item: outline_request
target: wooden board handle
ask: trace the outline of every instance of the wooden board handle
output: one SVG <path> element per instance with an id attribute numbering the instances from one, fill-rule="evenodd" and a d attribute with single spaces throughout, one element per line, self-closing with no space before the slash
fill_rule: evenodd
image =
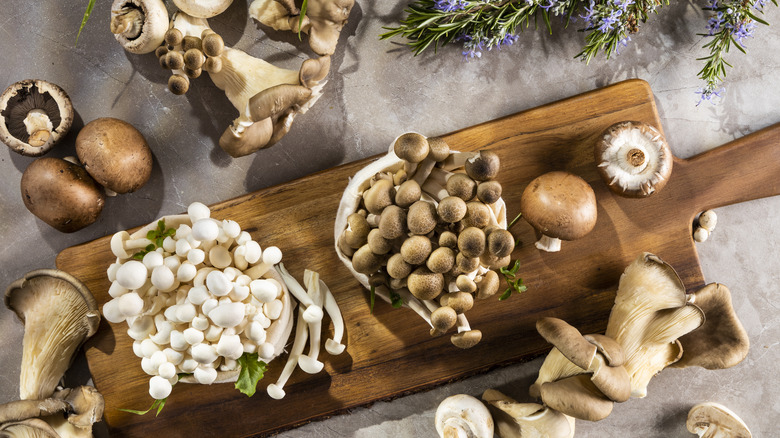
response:
<path id="1" fill-rule="evenodd" d="M 778 123 L 719 147 L 686 160 L 676 159 L 670 182 L 674 181 L 674 190 L 678 191 L 681 197 L 684 191 L 692 201 L 691 205 L 695 207 L 694 215 L 704 210 L 772 196 L 780 195 L 780 123 Z"/>

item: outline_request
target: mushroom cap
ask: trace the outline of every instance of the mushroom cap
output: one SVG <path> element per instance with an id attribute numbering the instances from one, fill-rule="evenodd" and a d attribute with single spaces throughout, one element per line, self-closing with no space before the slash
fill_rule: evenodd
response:
<path id="1" fill-rule="evenodd" d="M 463 254 L 463 252 L 458 252 L 456 256 L 456 266 L 460 274 L 461 273 L 469 273 L 477 269 L 480 265 L 480 261 L 479 257 L 469 257 Z"/>
<path id="2" fill-rule="evenodd" d="M 583 336 L 587 341 L 596 346 L 597 350 L 606 360 L 609 366 L 617 367 L 622 365 L 625 361 L 625 356 L 622 348 L 618 342 L 608 336 L 600 334 L 589 334 Z"/>
<path id="3" fill-rule="evenodd" d="M 429 145 L 430 151 L 428 157 L 432 159 L 437 162 L 441 162 L 448 158 L 450 154 L 450 148 L 446 141 L 440 137 L 428 137 L 427 140 Z"/>
<path id="4" fill-rule="evenodd" d="M 286 112 L 288 109 L 297 108 L 305 104 L 312 96 L 312 90 L 301 85 L 281 84 L 262 90 L 249 99 L 248 106 L 250 117 L 255 122 L 269 117 L 275 119 Z"/>
<path id="5" fill-rule="evenodd" d="M 573 438 L 575 430 L 574 419 L 563 414 L 536 403 L 520 403 L 496 390 L 489 389 L 483 392 L 482 398 L 487 404 L 494 420 L 498 435 L 503 438 L 541 437 L 552 438 Z"/>
<path id="6" fill-rule="evenodd" d="M 476 196 L 477 187 L 477 183 L 467 175 L 463 173 L 455 173 L 447 179 L 445 186 L 446 190 L 449 195 L 458 197 L 468 202 Z"/>
<path id="7" fill-rule="evenodd" d="M 464 223 L 467 226 L 471 226 L 479 228 L 484 228 L 490 224 L 492 216 L 490 208 L 482 202 L 476 201 L 466 202 L 467 213 L 464 219 Z"/>
<path id="8" fill-rule="evenodd" d="M 711 283 L 693 293 L 689 299 L 704 312 L 705 322 L 698 328 L 678 339 L 683 348 L 683 354 L 679 361 L 672 365 L 675 369 L 691 366 L 698 366 L 708 369 L 722 369 L 731 367 L 741 362 L 748 354 L 750 342 L 748 335 L 738 318 L 731 302 L 731 295 L 729 290 L 726 286 L 716 283 Z"/>
<path id="9" fill-rule="evenodd" d="M 22 200 L 29 211 L 49 225 L 62 232 L 68 233 L 77 231 L 95 222 L 100 214 L 105 202 L 105 198 L 103 193 L 89 174 L 80 166 L 58 158 L 44 157 L 34 161 L 25 169 L 20 182 Z"/>
<path id="10" fill-rule="evenodd" d="M 736 414 L 725 406 L 711 402 L 706 402 L 695 405 L 691 408 L 688 414 L 686 425 L 689 432 L 697 434 L 703 438 L 727 437 L 730 438 L 751 438 L 752 434 L 742 419 Z"/>
<path id="11" fill-rule="evenodd" d="M 411 132 L 403 134 L 397 138 L 393 146 L 395 155 L 403 160 L 412 163 L 418 163 L 425 159 L 429 152 L 429 147 L 427 139 L 420 134 Z"/>
<path id="12" fill-rule="evenodd" d="M 233 0 L 173 0 L 174 4 L 182 11 L 194 17 L 205 18 L 210 18 L 220 14 L 226 10 L 231 4 Z"/>
<path id="13" fill-rule="evenodd" d="M 498 201 L 502 194 L 502 188 L 501 184 L 497 181 L 483 181 L 478 184 L 477 189 L 477 198 L 482 202 L 486 204 L 492 204 Z"/>
<path id="14" fill-rule="evenodd" d="M 28 79 L 12 84 L 0 96 L 0 140 L 14 151 L 22 155 L 34 157 L 43 155 L 68 133 L 74 119 L 74 110 L 70 99 L 66 92 L 56 85 L 42 80 Z M 45 113 L 51 125 L 51 129 L 42 137 L 30 135 L 24 122 L 29 113 L 35 110 L 39 110 Z"/>
<path id="15" fill-rule="evenodd" d="M 454 196 L 448 196 L 441 200 L 436 208 L 439 218 L 443 221 L 449 223 L 454 223 L 460 221 L 466 216 L 467 210 L 466 202 L 461 198 Z"/>
<path id="16" fill-rule="evenodd" d="M 382 259 L 372 252 L 368 244 L 365 244 L 354 253 L 352 257 L 352 263 L 354 270 L 362 274 L 370 275 L 376 272 L 380 267 Z"/>
<path id="17" fill-rule="evenodd" d="M 520 209 L 524 218 L 543 235 L 564 240 L 576 240 L 588 234 L 596 224 L 597 214 L 597 208 L 595 194 L 589 184 L 579 176 L 563 171 L 553 171 L 542 175 L 533 180 L 525 189 L 521 198 Z"/>
<path id="18" fill-rule="evenodd" d="M 5 292 L 5 305 L 16 313 L 25 326 L 20 383 L 20 397 L 24 400 L 32 399 L 37 400 L 49 397 L 54 391 L 64 373 L 70 365 L 75 351 L 90 337 L 96 332 L 100 319 L 97 303 L 88 288 L 80 281 L 64 271 L 49 269 L 42 269 L 29 272 L 9 285 Z"/>
<path id="19" fill-rule="evenodd" d="M 473 306 L 474 301 L 471 293 L 465 292 L 451 292 L 443 295 L 440 299 L 440 305 L 451 308 L 458 314 L 461 314 L 471 309 Z"/>
<path id="20" fill-rule="evenodd" d="M 395 198 L 395 204 L 403 208 L 407 208 L 421 199 L 422 191 L 420 185 L 414 180 L 407 180 L 400 185 L 396 191 Z"/>
<path id="21" fill-rule="evenodd" d="M 646 197 L 661 190 L 666 184 L 671 174 L 673 163 L 673 157 L 670 148 L 663 135 L 651 125 L 643 122 L 627 121 L 612 125 L 605 130 L 594 149 L 594 156 L 601 178 L 613 192 L 621 196 L 636 198 Z"/>
<path id="22" fill-rule="evenodd" d="M 455 261 L 455 253 L 451 248 L 445 247 L 439 247 L 432 251 L 426 262 L 426 266 L 434 273 L 445 273 L 450 271 L 454 267 Z"/>
<path id="23" fill-rule="evenodd" d="M 394 196 L 393 181 L 386 179 L 379 179 L 368 189 L 363 193 L 363 201 L 365 206 L 369 213 L 374 214 L 381 214 L 385 208 L 392 205 Z"/>
<path id="24" fill-rule="evenodd" d="M 432 245 L 430 239 L 425 236 L 416 235 L 410 237 L 403 242 L 400 249 L 400 253 L 405 261 L 411 265 L 421 265 L 427 260 L 432 251 Z"/>
<path id="25" fill-rule="evenodd" d="M 347 219 L 349 227 L 345 232 L 346 243 L 351 247 L 356 249 L 366 244 L 368 235 L 371 229 L 365 217 L 357 213 L 353 213 Z"/>
<path id="26" fill-rule="evenodd" d="M 474 329 L 475 330 L 470 330 L 453 334 L 450 339 L 453 345 L 459 348 L 466 349 L 471 348 L 475 346 L 481 341 L 482 335 L 481 331 Z"/>
<path id="27" fill-rule="evenodd" d="M 435 425 L 439 436 L 444 438 L 457 437 L 490 438 L 494 437 L 494 425 L 493 420 L 486 406 L 479 400 L 469 395 L 463 394 L 458 394 L 446 398 L 438 405 L 435 415 Z"/>
<path id="28" fill-rule="evenodd" d="M 129 8 L 141 11 L 143 22 L 139 28 L 141 32 L 140 34 L 130 31 L 126 33 L 115 33 L 114 37 L 126 51 L 137 54 L 142 54 L 149 53 L 156 50 L 162 43 L 166 32 L 169 26 L 168 12 L 163 2 L 159 1 L 141 0 L 114 0 L 111 8 L 113 20 L 117 13 L 125 8 Z"/>
<path id="29" fill-rule="evenodd" d="M 483 276 L 482 280 L 477 283 L 477 299 L 485 299 L 493 295 L 498 292 L 500 281 L 497 273 L 492 270 L 488 270 Z"/>
<path id="30" fill-rule="evenodd" d="M 379 220 L 379 224 L 378 228 L 385 239 L 392 240 L 403 236 L 407 230 L 406 210 L 394 205 L 391 205 L 383 210 Z"/>
<path id="31" fill-rule="evenodd" d="M 409 276 L 412 270 L 412 266 L 405 261 L 400 253 L 393 254 L 388 260 L 386 268 L 389 276 L 395 279 L 403 279 Z"/>
<path id="32" fill-rule="evenodd" d="M 589 368 L 597 353 L 597 349 L 595 345 L 587 341 L 576 328 L 570 325 L 561 319 L 550 317 L 543 317 L 536 321 L 536 328 L 540 335 L 548 342 L 554 345 L 566 358 L 579 367 L 585 370 Z"/>
<path id="33" fill-rule="evenodd" d="M 607 417 L 613 409 L 613 402 L 605 397 L 596 387 L 587 374 L 580 374 L 556 381 L 543 383 L 540 390 L 543 403 L 550 408 L 576 418 L 589 421 L 598 421 Z"/>
<path id="34" fill-rule="evenodd" d="M 431 323 L 434 329 L 442 333 L 443 333 L 455 326 L 457 319 L 457 313 L 451 306 L 444 305 L 438 308 L 431 313 Z"/>
<path id="35" fill-rule="evenodd" d="M 367 242 L 373 253 L 380 255 L 387 254 L 391 250 L 393 246 L 393 242 L 382 237 L 381 232 L 378 228 L 373 228 L 368 234 L 367 238 Z"/>
<path id="36" fill-rule="evenodd" d="M 407 224 L 409 232 L 416 235 L 425 235 L 433 231 L 437 223 L 437 209 L 432 203 L 420 200 L 412 204 L 409 208 L 407 215 Z"/>
<path id="37" fill-rule="evenodd" d="M 266 118 L 254 123 L 240 133 L 236 132 L 233 128 L 232 125 L 225 129 L 219 140 L 220 147 L 232 157 L 237 158 L 248 155 L 269 145 L 273 132 L 273 122 L 270 118 Z"/>
<path id="38" fill-rule="evenodd" d="M 465 257 L 472 258 L 479 258 L 485 250 L 486 242 L 484 231 L 476 227 L 467 227 L 462 231 L 458 237 L 458 248 L 461 254 Z"/>
<path id="39" fill-rule="evenodd" d="M 153 158 L 151 150 L 144 137 L 137 129 L 130 124 L 121 120 L 113 118 L 100 118 L 87 123 L 79 133 L 76 139 L 76 152 L 84 167 L 97 182 L 108 189 L 120 194 L 134 192 L 145 184 L 151 176 Z"/>
<path id="40" fill-rule="evenodd" d="M 503 229 L 499 229 L 491 232 L 487 237 L 487 249 L 489 253 L 498 258 L 503 258 L 510 255 L 515 247 L 515 243 L 514 236 L 507 230 Z"/>
<path id="41" fill-rule="evenodd" d="M 308 88 L 316 86 L 326 77 L 329 72 L 331 61 L 330 56 L 320 56 L 322 57 L 308 59 L 303 62 L 299 71 L 299 80 L 302 85 Z"/>
<path id="42" fill-rule="evenodd" d="M 31 418 L 21 421 L 13 421 L 0 424 L 0 436 L 12 438 L 19 437 L 50 438 L 61 438 L 60 434 L 50 425 L 44 420 L 37 418 Z"/>
<path id="43" fill-rule="evenodd" d="M 415 269 L 407 278 L 407 287 L 412 294 L 419 299 L 424 300 L 434 299 L 444 290 L 444 279 L 442 274 L 435 273 L 431 272 L 428 268 L 423 266 Z"/>
<path id="44" fill-rule="evenodd" d="M 457 248 L 457 238 L 458 236 L 454 233 L 450 231 L 443 231 L 439 236 L 438 245 L 441 247 L 447 247 L 453 249 Z"/>
<path id="45" fill-rule="evenodd" d="M 494 179 L 497 175 L 500 169 L 500 160 L 497 154 L 491 151 L 483 150 L 466 160 L 464 165 L 466 173 L 470 177 L 476 181 L 485 181 Z"/>

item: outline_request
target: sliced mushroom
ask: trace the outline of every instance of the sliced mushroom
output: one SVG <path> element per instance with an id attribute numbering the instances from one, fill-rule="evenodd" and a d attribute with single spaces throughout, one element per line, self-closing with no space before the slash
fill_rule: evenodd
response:
<path id="1" fill-rule="evenodd" d="M 688 414 L 686 425 L 689 432 L 697 434 L 701 438 L 751 438 L 752 435 L 748 427 L 740 417 L 732 411 L 724 406 L 713 402 L 707 402 L 698 404 L 692 407 Z"/>
<path id="2" fill-rule="evenodd" d="M 662 134 L 651 125 L 641 122 L 626 121 L 609 126 L 595 146 L 594 153 L 599 172 L 604 181 L 615 194 L 635 198 L 647 197 L 661 190 L 669 179 L 673 164 L 672 153 Z"/>
<path id="3" fill-rule="evenodd" d="M 105 198 L 103 192 L 92 178 L 82 167 L 59 158 L 45 157 L 34 161 L 25 169 L 20 182 L 22 200 L 29 211 L 49 225 L 62 232 L 68 233 L 77 231 L 95 222 L 103 209 L 105 202 Z"/>
<path id="4" fill-rule="evenodd" d="M 13 84 L 6 89 L 0 97 L 0 140 L 14 151 L 20 154 L 33 157 L 43 155 L 67 134 L 73 122 L 74 112 L 71 101 L 66 92 L 56 85 L 42 80 L 28 79 Z"/>
<path id="5" fill-rule="evenodd" d="M 542 175 L 531 181 L 522 194 L 520 208 L 522 215 L 542 236 L 536 244 L 538 249 L 550 252 L 560 251 L 560 240 L 576 240 L 588 234 L 596 224 L 597 214 L 597 208 L 595 194 L 589 184 L 581 178 L 568 172 L 554 171 Z"/>
<path id="6" fill-rule="evenodd" d="M 122 194 L 136 191 L 148 181 L 151 175 L 153 158 L 151 150 L 143 135 L 131 124 L 115 118 L 99 118 L 86 124 L 79 133 L 76 139 L 76 151 L 79 158 L 85 168 L 99 184 L 112 192 Z"/>
<path id="7" fill-rule="evenodd" d="M 111 23 L 110 28 L 116 39 L 128 52 L 139 54 L 149 53 L 156 50 L 162 43 L 169 25 L 168 12 L 162 0 L 114 0 L 111 9 Z"/>
<path id="8" fill-rule="evenodd" d="M 492 438 L 494 434 L 494 425 L 493 420 L 486 406 L 479 400 L 469 395 L 463 394 L 458 394 L 446 398 L 439 404 L 435 416 L 436 429 L 440 437 L 447 438 L 463 437 L 480 438 Z"/>
<path id="9" fill-rule="evenodd" d="M 100 318 L 95 299 L 85 285 L 71 275 L 59 270 L 43 269 L 32 271 L 9 285 L 5 293 L 5 303 L 8 308 L 14 311 L 25 326 L 20 383 L 20 397 L 24 400 L 40 400 L 50 396 L 70 364 L 76 350 L 82 345 L 84 341 L 96 332 Z"/>

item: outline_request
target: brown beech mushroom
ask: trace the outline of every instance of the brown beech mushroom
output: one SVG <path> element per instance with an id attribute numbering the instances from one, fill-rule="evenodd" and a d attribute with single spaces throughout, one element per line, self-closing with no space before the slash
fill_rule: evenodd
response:
<path id="1" fill-rule="evenodd" d="M 96 301 L 87 287 L 76 278 L 62 271 L 49 269 L 34 270 L 9 285 L 5 292 L 5 306 L 15 312 L 25 327 L 20 383 L 20 396 L 22 400 L 39 400 L 51 396 L 60 380 L 69 366 L 76 350 L 91 336 L 96 332 L 100 318 Z"/>
<path id="2" fill-rule="evenodd" d="M 427 260 L 432 251 L 432 247 L 430 239 L 424 236 L 415 235 L 410 237 L 403 242 L 400 249 L 400 253 L 404 260 L 411 265 L 421 265 Z"/>
<path id="3" fill-rule="evenodd" d="M 476 181 L 485 181 L 494 179 L 498 174 L 500 167 L 500 160 L 495 152 L 489 151 L 480 151 L 465 161 L 465 171 L 469 177 Z"/>
<path id="4" fill-rule="evenodd" d="M 502 258 L 510 256 L 515 247 L 515 240 L 513 235 L 507 230 L 499 229 L 489 233 L 487 240 L 487 251 L 494 256 L 498 258 Z"/>
<path id="5" fill-rule="evenodd" d="M 428 269 L 435 273 L 445 273 L 451 271 L 455 264 L 455 253 L 451 248 L 445 247 L 439 247 L 432 251 L 426 262 Z"/>
<path id="6" fill-rule="evenodd" d="M 498 275 L 495 271 L 490 270 L 484 274 L 480 281 L 476 282 L 477 288 L 477 292 L 476 299 L 485 299 L 496 294 L 498 290 L 500 283 Z"/>
<path id="7" fill-rule="evenodd" d="M 484 231 L 476 227 L 468 227 L 462 231 L 458 237 L 458 248 L 460 252 L 464 257 L 473 258 L 479 258 L 485 250 L 486 242 Z"/>
<path id="8" fill-rule="evenodd" d="M 395 141 L 393 145 L 393 150 L 396 156 L 406 162 L 405 169 L 407 175 L 411 175 L 415 173 L 418 163 L 422 162 L 428 155 L 430 148 L 427 139 L 421 134 L 411 132 L 400 135 Z"/>
<path id="9" fill-rule="evenodd" d="M 391 250 L 393 246 L 393 242 L 389 240 L 382 237 L 381 232 L 378 228 L 373 228 L 368 234 L 366 239 L 369 246 L 371 250 L 374 254 L 381 255 L 387 254 Z"/>
<path id="10" fill-rule="evenodd" d="M 77 231 L 95 222 L 102 211 L 105 201 L 103 192 L 84 168 L 63 159 L 48 157 L 44 157 L 34 161 L 27 167 L 22 176 L 20 184 L 22 200 L 29 211 L 47 224 L 62 232 L 68 233 Z"/>
<path id="11" fill-rule="evenodd" d="M 671 151 L 663 135 L 651 125 L 641 122 L 627 121 L 618 123 L 607 128 L 595 146 L 594 155 L 601 177 L 613 192 L 622 196 L 636 198 L 646 197 L 661 190 L 667 182 L 672 171 L 673 159 Z"/>
<path id="12" fill-rule="evenodd" d="M 492 204 L 496 202 L 501 198 L 502 192 L 502 188 L 501 184 L 496 181 L 483 181 L 478 184 L 477 189 L 477 198 L 482 202 L 486 204 Z"/>
<path id="13" fill-rule="evenodd" d="M 79 133 L 76 139 L 76 151 L 80 161 L 89 174 L 110 193 L 122 194 L 136 191 L 148 181 L 151 175 L 153 158 L 152 153 L 143 135 L 129 123 L 113 118 L 99 118 L 86 124 Z"/>
<path id="14" fill-rule="evenodd" d="M 422 193 L 420 185 L 414 180 L 408 180 L 400 184 L 395 193 L 395 204 L 403 208 L 407 208 L 416 202 L 420 200 Z"/>
<path id="15" fill-rule="evenodd" d="M 110 30 L 124 49 L 131 53 L 142 54 L 153 52 L 161 45 L 169 25 L 167 10 L 162 0 L 113 0 L 111 11 Z"/>
<path id="16" fill-rule="evenodd" d="M 444 279 L 442 274 L 432 272 L 426 267 L 417 267 L 408 277 L 407 282 L 407 286 L 410 292 L 417 298 L 421 300 L 430 300 L 435 298 L 444 290 Z"/>
<path id="17" fill-rule="evenodd" d="M 739 416 L 725 406 L 711 402 L 706 402 L 695 405 L 690 410 L 686 422 L 686 427 L 689 432 L 697 434 L 701 438 L 751 438 L 752 434 L 747 426 Z"/>
<path id="18" fill-rule="evenodd" d="M 467 175 L 462 173 L 455 173 L 446 180 L 446 190 L 449 195 L 452 196 L 458 197 L 467 202 L 474 198 L 476 196 L 477 188 L 477 183 Z"/>
<path id="19" fill-rule="evenodd" d="M 59 86 L 42 80 L 29 79 L 12 84 L 0 96 L 0 140 L 12 150 L 20 154 L 33 157 L 43 155 L 67 134 L 73 121 L 74 112 L 70 98 Z"/>
<path id="20" fill-rule="evenodd" d="M 442 199 L 439 203 L 436 208 L 439 219 L 448 223 L 456 223 L 463 219 L 467 213 L 467 205 L 461 198 L 454 196 L 449 196 Z"/>
<path id="21" fill-rule="evenodd" d="M 386 268 L 388 275 L 394 279 L 403 279 L 409 276 L 412 270 L 412 265 L 406 262 L 403 257 L 400 253 L 393 254 L 388 260 Z"/>
<path id="22" fill-rule="evenodd" d="M 435 330 L 439 333 L 443 333 L 455 326 L 457 319 L 457 314 L 455 309 L 449 306 L 443 305 L 431 313 L 431 320 L 434 331 Z"/>
<path id="23" fill-rule="evenodd" d="M 383 210 L 379 220 L 378 228 L 380 231 L 382 237 L 388 240 L 393 240 L 402 236 L 407 232 L 407 215 L 406 210 L 392 204 Z"/>
<path id="24" fill-rule="evenodd" d="M 409 207 L 407 215 L 407 224 L 409 232 L 416 235 L 425 235 L 433 231 L 437 223 L 437 217 L 436 208 L 432 203 L 424 201 L 417 201 Z"/>
<path id="25" fill-rule="evenodd" d="M 597 214 L 597 208 L 595 194 L 589 184 L 581 178 L 568 172 L 554 171 L 542 175 L 531 181 L 522 194 L 520 206 L 520 210 L 524 218 L 542 235 L 535 245 L 541 250 L 555 252 L 560 250 L 561 240 L 576 240 L 588 234 L 596 224 Z"/>
<path id="26" fill-rule="evenodd" d="M 473 307 L 473 296 L 467 292 L 453 292 L 443 295 L 440 299 L 440 305 L 451 308 L 458 314 L 461 314 L 469 310 Z"/>

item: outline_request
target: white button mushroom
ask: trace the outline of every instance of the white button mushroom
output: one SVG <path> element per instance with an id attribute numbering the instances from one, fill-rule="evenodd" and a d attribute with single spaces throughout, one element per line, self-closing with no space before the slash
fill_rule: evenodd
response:
<path id="1" fill-rule="evenodd" d="M 146 266 L 142 262 L 134 260 L 129 260 L 122 265 L 116 272 L 116 281 L 124 288 L 132 290 L 141 288 L 146 281 L 148 273 Z"/>
<path id="2" fill-rule="evenodd" d="M 154 399 L 159 400 L 164 399 L 169 396 L 172 390 L 172 386 L 168 380 L 160 376 L 155 376 L 150 379 L 149 388 L 149 393 Z"/>

